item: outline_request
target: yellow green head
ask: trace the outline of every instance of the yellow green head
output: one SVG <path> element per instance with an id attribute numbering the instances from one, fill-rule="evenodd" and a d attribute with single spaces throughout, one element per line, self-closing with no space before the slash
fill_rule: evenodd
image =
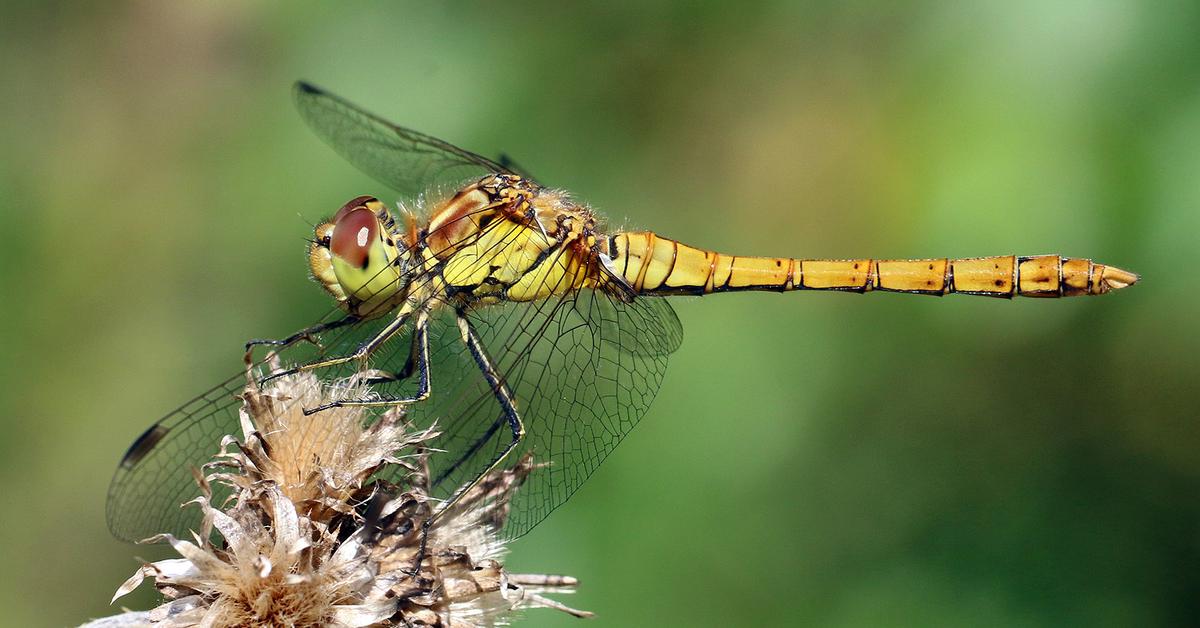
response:
<path id="1" fill-rule="evenodd" d="M 394 223 L 383 204 L 373 197 L 363 196 L 354 199 L 342 206 L 332 219 L 317 226 L 309 252 L 310 269 L 314 277 L 339 303 L 348 313 L 367 318 L 387 313 L 405 298 L 409 280 L 408 272 L 411 267 L 408 248 L 394 231 Z"/>

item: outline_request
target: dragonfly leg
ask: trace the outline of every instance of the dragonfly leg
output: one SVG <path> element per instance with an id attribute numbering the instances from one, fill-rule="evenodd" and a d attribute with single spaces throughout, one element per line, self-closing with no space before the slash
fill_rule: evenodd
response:
<path id="1" fill-rule="evenodd" d="M 418 345 L 414 342 L 409 355 L 400 371 L 393 373 L 389 373 L 389 381 L 400 381 L 405 380 L 412 376 L 416 368 L 416 364 L 418 360 Z"/>
<path id="2" fill-rule="evenodd" d="M 411 351 L 409 361 L 415 360 L 418 374 L 418 389 L 415 395 L 408 397 L 383 397 L 375 399 L 351 399 L 334 401 L 311 409 L 304 409 L 304 415 L 310 415 L 330 408 L 352 406 L 367 407 L 398 406 L 418 402 L 427 399 L 430 393 L 430 358 L 428 336 L 428 315 L 427 311 L 422 311 L 416 319 Z M 388 378 L 379 378 L 384 381 L 392 380 L 390 373 Z M 406 365 L 405 370 L 412 368 Z"/>
<path id="3" fill-rule="evenodd" d="M 412 347 L 406 359 L 404 364 L 399 371 L 387 371 L 380 369 L 372 369 L 370 377 L 363 377 L 360 381 L 368 385 L 373 385 L 396 382 L 401 382 L 409 379 L 417 370 L 417 343 L 413 342 Z"/>
<path id="4" fill-rule="evenodd" d="M 507 444 L 502 452 L 493 459 L 489 466 L 467 484 L 457 490 L 454 494 L 439 510 L 430 521 L 434 521 L 453 508 L 457 501 L 477 486 L 486 477 L 495 470 L 522 441 L 525 434 L 525 429 L 516 407 L 516 403 L 507 385 L 496 370 L 469 321 L 460 310 L 457 320 L 463 338 L 474 360 L 487 381 L 500 405 L 512 434 L 512 440 Z M 500 426 L 498 420 L 489 431 L 493 433 Z M 476 442 L 475 450 L 483 443 Z"/>
<path id="5" fill-rule="evenodd" d="M 245 347 L 248 352 L 257 346 L 288 346 L 300 340 L 304 340 L 320 347 L 316 335 L 330 330 L 359 322 L 360 318 L 353 315 L 348 315 L 340 319 L 325 323 L 321 323 L 301 330 L 283 339 L 251 339 L 245 343 Z"/>
<path id="6" fill-rule="evenodd" d="M 369 356 L 383 344 L 403 328 L 408 321 L 412 313 L 412 309 L 406 304 L 397 315 L 396 318 L 371 338 L 362 344 L 351 354 L 312 362 L 274 373 L 263 380 L 265 382 L 276 378 L 301 372 L 326 368 L 354 361 L 364 363 Z"/>
<path id="7" fill-rule="evenodd" d="M 505 414 L 501 413 L 492 423 L 486 431 L 463 453 L 459 457 L 455 462 L 443 471 L 435 478 L 431 481 L 431 486 L 437 487 L 457 470 L 463 464 L 484 446 L 507 421 Z"/>
<path id="8" fill-rule="evenodd" d="M 416 371 L 418 359 L 418 354 L 419 344 L 413 341 L 409 354 L 400 370 L 395 372 L 378 370 L 375 376 L 364 381 L 370 384 L 374 384 L 403 381 L 409 379 Z"/>

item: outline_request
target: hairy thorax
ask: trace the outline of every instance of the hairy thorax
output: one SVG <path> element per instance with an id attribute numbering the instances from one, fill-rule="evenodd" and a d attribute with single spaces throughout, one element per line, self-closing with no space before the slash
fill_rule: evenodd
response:
<path id="1" fill-rule="evenodd" d="M 596 284 L 598 244 L 595 218 L 589 210 L 573 203 L 560 193 L 539 188 L 517 177 L 498 174 L 466 188 L 436 208 L 430 219 L 424 239 L 424 256 L 429 261 L 436 260 L 449 297 L 471 304 L 504 301 L 529 301 L 567 293 Z"/>

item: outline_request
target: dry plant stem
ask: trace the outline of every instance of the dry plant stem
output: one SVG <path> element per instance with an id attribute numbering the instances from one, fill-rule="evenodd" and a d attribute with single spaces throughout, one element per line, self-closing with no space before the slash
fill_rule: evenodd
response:
<path id="1" fill-rule="evenodd" d="M 145 611 L 127 611 L 121 614 L 94 620 L 81 625 L 80 628 L 148 628 L 153 626 L 149 617 L 149 612 Z"/>
<path id="2" fill-rule="evenodd" d="M 197 497 L 187 504 L 203 511 L 203 526 L 188 540 L 162 534 L 146 541 L 169 543 L 180 557 L 145 564 L 118 589 L 114 601 L 150 578 L 166 601 L 149 612 L 118 615 L 88 626 L 367 626 L 413 625 L 464 628 L 509 624 L 522 609 L 544 607 L 586 618 L 591 615 L 545 597 L 544 593 L 570 593 L 578 581 L 566 576 L 506 573 L 501 560 L 507 552 L 500 537 L 512 495 L 539 466 L 528 455 L 511 467 L 491 473 L 458 500 L 450 510 L 434 518 L 436 503 L 429 495 L 428 456 L 437 455 L 422 445 L 437 434 L 434 427 L 415 430 L 398 407 L 371 416 L 362 407 L 337 407 L 306 417 L 301 409 L 371 393 L 353 379 L 326 385 L 309 372 L 280 377 L 261 390 L 249 366 L 241 413 L 242 434 L 224 437 L 217 455 L 197 473 Z M 214 486 L 233 491 L 229 500 L 213 504 Z M 394 484 L 376 478 L 381 469 L 402 480 Z"/>

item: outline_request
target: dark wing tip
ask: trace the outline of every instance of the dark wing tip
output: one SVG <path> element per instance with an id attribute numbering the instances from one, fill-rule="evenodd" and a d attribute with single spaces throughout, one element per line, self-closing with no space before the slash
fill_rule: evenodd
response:
<path id="1" fill-rule="evenodd" d="M 295 84 L 295 89 L 298 93 L 309 94 L 321 94 L 325 93 L 323 90 L 308 82 L 303 80 L 298 80 Z"/>
<path id="2" fill-rule="evenodd" d="M 166 435 L 171 429 L 159 423 L 155 423 L 144 431 L 130 446 L 122 458 L 119 467 L 126 470 L 134 468 Z"/>

